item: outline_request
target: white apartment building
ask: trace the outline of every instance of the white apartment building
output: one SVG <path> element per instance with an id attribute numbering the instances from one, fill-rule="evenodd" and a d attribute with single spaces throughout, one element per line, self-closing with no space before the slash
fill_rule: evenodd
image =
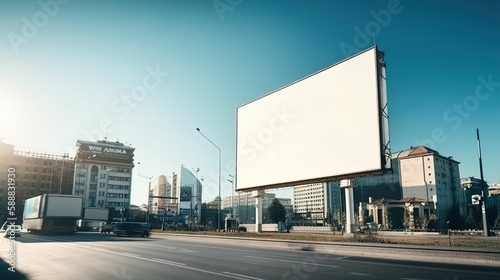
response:
<path id="1" fill-rule="evenodd" d="M 444 227 L 448 215 L 453 206 L 457 206 L 464 203 L 465 199 L 460 183 L 459 162 L 450 157 L 446 157 L 441 155 L 436 151 L 423 146 L 413 148 L 397 153 L 399 168 L 399 174 L 402 191 L 402 198 L 417 198 L 424 199 L 431 207 L 431 211 L 440 219 L 440 226 Z"/>
<path id="2" fill-rule="evenodd" d="M 309 219 L 315 223 L 322 224 L 327 216 L 326 199 L 326 191 L 327 183 L 315 183 L 313 184 L 308 184 L 296 186 L 293 188 L 294 200 L 293 208 L 295 213 L 300 214 L 305 218 Z"/>
<path id="3" fill-rule="evenodd" d="M 111 142 L 106 140 L 94 142 L 77 140 L 77 153 L 75 157 L 75 162 L 73 190 L 73 195 L 82 195 L 84 198 L 84 207 L 111 208 L 115 213 L 111 215 L 116 218 L 120 216 L 120 210 L 130 208 L 130 200 L 132 176 L 132 170 L 134 166 L 133 159 L 135 148 L 130 147 L 118 142 Z"/>

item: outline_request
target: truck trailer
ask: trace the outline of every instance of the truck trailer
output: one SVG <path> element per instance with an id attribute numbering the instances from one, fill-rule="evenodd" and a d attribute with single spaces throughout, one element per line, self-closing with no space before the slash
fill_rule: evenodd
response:
<path id="1" fill-rule="evenodd" d="M 78 231 L 99 231 L 102 221 L 103 222 L 109 221 L 109 208 L 84 208 L 83 217 L 82 219 L 78 220 Z"/>
<path id="2" fill-rule="evenodd" d="M 83 197 L 81 196 L 54 194 L 44 194 L 32 198 L 26 199 L 24 207 L 23 218 L 23 228 L 30 232 L 40 234 L 72 234 L 75 232 L 78 220 L 82 218 L 82 213 Z"/>

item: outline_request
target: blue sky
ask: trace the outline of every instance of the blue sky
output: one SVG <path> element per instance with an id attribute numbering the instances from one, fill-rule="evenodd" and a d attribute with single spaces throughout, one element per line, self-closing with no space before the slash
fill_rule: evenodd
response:
<path id="1" fill-rule="evenodd" d="M 396 151 L 423 144 L 459 161 L 461 177 L 479 176 L 476 128 L 480 129 L 485 180 L 500 183 L 500 1 L 325 1 L 267 1 L 251 0 L 190 1 L 180 0 L 150 1 L 110 1 L 52 0 L 28 1 L 0 0 L 0 138 L 20 149 L 62 154 L 71 153 L 77 139 L 90 140 L 105 138 L 128 143 L 136 148 L 135 160 L 141 162 L 141 174 L 151 176 L 178 172 L 182 163 L 189 168 L 198 168 L 206 183 L 205 201 L 217 196 L 218 151 L 196 131 L 197 127 L 221 149 L 223 174 L 234 174 L 236 107 L 343 59 L 355 52 L 373 46 L 373 40 L 386 53 L 391 146 Z M 148 180 L 139 176 L 136 170 L 133 180 L 132 203 L 146 202 Z M 231 185 L 223 175 L 222 196 L 231 194 Z M 290 189 L 277 192 L 283 196 L 290 196 Z"/>

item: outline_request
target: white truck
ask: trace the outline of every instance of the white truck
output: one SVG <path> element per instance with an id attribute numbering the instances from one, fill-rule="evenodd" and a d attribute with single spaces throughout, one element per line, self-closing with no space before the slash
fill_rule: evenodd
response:
<path id="1" fill-rule="evenodd" d="M 101 223 L 105 222 L 109 220 L 109 208 L 84 208 L 83 216 L 82 219 L 78 220 L 78 231 L 96 231 L 100 229 Z"/>
<path id="2" fill-rule="evenodd" d="M 25 201 L 23 216 L 23 228 L 30 232 L 40 234 L 73 234 L 76 229 L 76 221 L 82 218 L 82 213 L 83 197 L 81 196 L 53 194 L 44 194 L 42 195 L 27 199 Z"/>

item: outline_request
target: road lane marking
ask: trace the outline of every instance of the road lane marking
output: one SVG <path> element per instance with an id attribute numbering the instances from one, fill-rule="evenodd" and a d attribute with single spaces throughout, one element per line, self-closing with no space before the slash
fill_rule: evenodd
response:
<path id="1" fill-rule="evenodd" d="M 167 265 L 173 266 L 190 270 L 219 276 L 241 280 L 248 280 L 248 278 L 243 278 L 232 275 L 216 272 L 197 268 L 188 266 L 187 265 L 183 263 L 179 263 L 165 260 L 153 258 L 151 259 L 132 254 L 115 252 L 111 251 L 107 251 L 107 253 L 112 254 L 119 255 L 136 259 L 138 259 L 151 262 L 161 263 Z M 93 248 L 94 251 L 103 251 L 102 249 L 98 248 Z M 75 245 L 75 247 L 85 247 L 87 246 L 79 245 Z"/>
<path id="2" fill-rule="evenodd" d="M 175 262 L 167 260 L 155 258 L 152 258 L 153 261 L 160 262 L 166 264 L 173 264 L 177 265 L 186 266 L 186 264 L 182 263 Z"/>
<path id="3" fill-rule="evenodd" d="M 188 244 L 180 243 L 178 244 L 183 245 L 195 247 L 209 248 L 222 250 L 229 251 L 247 252 L 250 253 L 257 253 L 257 251 L 252 250 L 240 249 L 224 248 L 213 246 L 208 246 L 193 244 Z M 169 247 L 171 246 L 166 246 L 149 244 L 145 244 L 143 245 L 152 246 L 158 247 L 160 246 L 165 247 Z M 176 247 L 172 247 L 170 248 L 174 248 Z M 228 245 L 230 245 L 229 243 Z"/>
<path id="4" fill-rule="evenodd" d="M 349 258 L 349 256 L 345 256 L 343 257 L 338 257 L 334 259 L 336 260 L 340 260 Z"/>
<path id="5" fill-rule="evenodd" d="M 179 251 L 192 253 L 197 253 L 197 251 L 187 250 L 188 249 L 183 249 Z"/>
<path id="6" fill-rule="evenodd" d="M 349 274 L 359 276 L 367 276 L 365 277 L 370 276 L 372 276 L 370 274 L 360 273 L 352 272 Z"/>
<path id="7" fill-rule="evenodd" d="M 250 276 L 239 274 L 229 272 L 225 272 L 225 270 L 223 273 L 235 276 L 242 277 L 245 279 L 263 280 L 265 279 Z"/>
<path id="8" fill-rule="evenodd" d="M 303 261 L 298 261 L 284 260 L 269 258 L 262 257 L 250 256 L 245 256 L 243 257 L 251 258 L 267 260 L 282 262 L 293 263 L 302 264 L 305 262 Z M 328 265 L 316 263 L 316 264 L 313 265 L 319 266 L 335 268 L 337 268 L 340 266 L 332 265 Z"/>
<path id="9" fill-rule="evenodd" d="M 126 252 L 120 252 L 120 254 L 129 256 L 134 257 L 140 257 L 140 255 L 128 253 Z"/>

